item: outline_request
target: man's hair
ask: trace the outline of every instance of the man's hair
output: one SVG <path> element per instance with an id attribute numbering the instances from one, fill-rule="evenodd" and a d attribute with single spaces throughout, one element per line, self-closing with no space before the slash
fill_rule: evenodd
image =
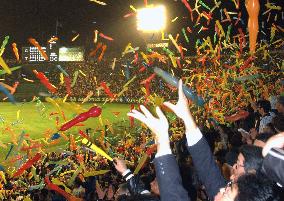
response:
<path id="1" fill-rule="evenodd" d="M 263 175 L 251 174 L 247 174 L 240 176 L 237 181 L 238 191 L 237 197 L 233 200 L 236 201 L 279 201 L 280 199 L 276 192 L 274 188 L 274 184 Z"/>
<path id="2" fill-rule="evenodd" d="M 250 170 L 255 170 L 256 172 L 260 171 L 263 160 L 262 153 L 262 148 L 252 145 L 244 145 L 240 148 L 239 152 L 244 156 L 244 166 L 245 172 L 252 171 Z"/>
<path id="3" fill-rule="evenodd" d="M 269 101 L 267 100 L 260 100 L 257 102 L 257 106 L 261 108 L 263 108 L 265 113 L 269 113 L 269 112 L 271 109 L 271 105 Z"/>
<path id="4" fill-rule="evenodd" d="M 242 146 L 243 145 L 241 133 L 234 133 L 233 135 L 229 136 L 229 142 L 232 147 L 238 148 Z"/>

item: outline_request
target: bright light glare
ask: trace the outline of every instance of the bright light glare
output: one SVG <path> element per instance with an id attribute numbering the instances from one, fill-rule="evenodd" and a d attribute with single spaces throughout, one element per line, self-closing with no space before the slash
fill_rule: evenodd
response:
<path id="1" fill-rule="evenodd" d="M 59 51 L 63 53 L 66 53 L 68 49 L 66 47 L 62 47 L 58 49 L 60 50 Z"/>
<path id="2" fill-rule="evenodd" d="M 149 32 L 161 31 L 161 30 L 165 29 L 166 23 L 166 10 L 164 6 L 158 6 L 156 7 L 147 8 L 139 9 L 137 11 L 137 29 L 142 31 Z"/>

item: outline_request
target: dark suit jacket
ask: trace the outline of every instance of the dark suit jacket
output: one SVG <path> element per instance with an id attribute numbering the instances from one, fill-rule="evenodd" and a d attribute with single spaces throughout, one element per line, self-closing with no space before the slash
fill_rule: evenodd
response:
<path id="1" fill-rule="evenodd" d="M 176 161 L 175 157 L 171 154 L 166 154 L 168 155 L 161 156 L 154 159 L 154 162 L 156 171 L 156 175 L 159 187 L 161 201 L 190 201 L 187 191 L 183 188 L 182 184 L 182 180 L 179 172 L 179 168 Z"/>
<path id="2" fill-rule="evenodd" d="M 264 159 L 262 169 L 265 174 L 271 179 L 276 182 L 277 182 L 283 186 L 284 186 L 284 149 L 274 148 L 273 149 L 272 148 Z"/>
<path id="3" fill-rule="evenodd" d="M 226 186 L 226 182 L 222 175 L 220 170 L 215 161 L 213 157 L 213 155 L 207 142 L 203 136 L 200 141 L 199 141 L 194 145 L 193 146 L 189 146 L 188 149 L 192 157 L 193 162 L 199 178 L 205 187 L 208 195 L 211 200 L 214 200 L 215 194 L 216 196 L 220 189 Z"/>

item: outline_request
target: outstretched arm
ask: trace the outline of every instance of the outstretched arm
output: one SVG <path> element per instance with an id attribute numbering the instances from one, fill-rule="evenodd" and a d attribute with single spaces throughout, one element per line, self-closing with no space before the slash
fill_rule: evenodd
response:
<path id="1" fill-rule="evenodd" d="M 170 147 L 169 135 L 168 133 L 169 125 L 167 120 L 165 116 L 159 107 L 156 108 L 156 111 L 158 118 L 154 117 L 144 106 L 140 106 L 142 112 L 135 110 L 133 110 L 127 115 L 135 118 L 139 120 L 143 123 L 147 125 L 155 135 L 155 140 L 157 144 L 157 152 L 156 157 L 154 161 L 159 188 L 161 200 L 166 201 L 189 201 L 187 191 L 183 188 L 182 183 L 181 177 L 179 173 L 179 169 L 175 158 L 172 154 Z"/>
<path id="2" fill-rule="evenodd" d="M 150 193 L 147 189 L 146 191 L 144 184 L 141 182 L 139 177 L 138 176 L 134 176 L 133 174 L 127 167 L 124 160 L 116 158 L 114 160 L 114 165 L 116 169 L 122 176 L 125 180 L 126 180 L 128 189 L 131 195 L 144 194 Z"/>
<path id="3" fill-rule="evenodd" d="M 284 165 L 284 149 L 283 151 L 284 145 L 284 132 L 270 138 L 267 142 L 263 149 L 262 153 L 265 158 L 264 159 L 262 168 L 266 175 L 267 174 L 273 181 L 280 183 L 283 187 L 284 183 L 284 171 L 283 173 Z"/>
<path id="4" fill-rule="evenodd" d="M 189 109 L 187 98 L 185 96 L 182 89 L 182 82 L 180 79 L 179 84 L 179 99 L 176 105 L 169 102 L 163 103 L 169 108 L 180 118 L 184 121 L 186 132 L 186 136 L 188 145 L 188 149 L 192 157 L 194 165 L 196 168 L 199 177 L 202 182 L 205 186 L 208 194 L 211 199 L 214 200 L 214 196 L 218 193 L 220 188 L 225 186 L 225 181 L 213 157 L 213 155 L 207 142 L 199 129 L 196 125 Z"/>

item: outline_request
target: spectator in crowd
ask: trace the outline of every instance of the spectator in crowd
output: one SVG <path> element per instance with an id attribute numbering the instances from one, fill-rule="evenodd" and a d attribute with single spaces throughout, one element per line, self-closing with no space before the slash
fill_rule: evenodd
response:
<path id="1" fill-rule="evenodd" d="M 275 115 L 275 114 L 271 112 L 271 105 L 269 101 L 265 100 L 261 100 L 257 102 L 257 110 L 260 115 L 260 119 L 256 127 L 256 131 L 257 129 L 258 133 L 260 133 L 264 132 L 264 128 L 268 125 L 267 124 L 271 123 L 273 118 Z"/>
<path id="2" fill-rule="evenodd" d="M 279 96 L 277 101 L 276 108 L 279 114 L 282 114 L 284 117 L 284 96 Z"/>
<path id="3" fill-rule="evenodd" d="M 225 185 L 225 181 L 222 176 L 213 158 L 207 143 L 203 138 L 202 134 L 194 122 L 188 107 L 187 99 L 183 93 L 181 80 L 179 83 L 179 99 L 176 105 L 166 102 L 165 105 L 174 111 L 178 117 L 182 118 L 184 121 L 186 129 L 186 136 L 190 152 L 192 156 L 194 164 L 201 180 L 204 184 L 211 199 L 220 200 L 234 200 L 239 197 L 243 200 L 248 200 L 252 199 L 252 196 L 257 199 L 259 195 L 254 186 L 250 189 L 242 188 L 242 185 L 247 183 L 247 180 L 251 180 L 252 184 L 254 179 L 258 180 L 257 176 L 259 168 L 262 162 L 258 155 L 254 158 L 255 153 L 259 154 L 259 148 L 249 146 L 248 148 L 244 147 L 238 157 L 238 162 L 234 165 L 240 167 L 234 176 L 234 180 L 228 184 L 233 184 L 231 190 L 221 190 L 219 193 L 219 189 L 224 189 Z M 169 126 L 168 122 L 161 110 L 157 107 L 156 111 L 158 118 L 154 117 L 144 106 L 141 106 L 141 112 L 134 110 L 127 114 L 146 124 L 152 131 L 156 135 L 158 147 L 158 152 L 155 160 L 158 181 L 162 200 L 188 200 L 185 190 L 181 186 L 181 181 L 180 177 L 177 173 L 176 162 L 173 158 L 169 144 L 168 128 Z M 272 189 L 272 185 L 264 181 L 262 186 L 267 186 L 264 188 L 269 189 L 263 198 L 266 200 L 271 200 L 271 198 L 278 200 Z M 245 196 L 247 191 L 251 192 L 250 196 Z M 176 188 L 176 192 L 172 192 L 172 188 Z M 260 181 L 256 181 L 256 186 Z"/>

